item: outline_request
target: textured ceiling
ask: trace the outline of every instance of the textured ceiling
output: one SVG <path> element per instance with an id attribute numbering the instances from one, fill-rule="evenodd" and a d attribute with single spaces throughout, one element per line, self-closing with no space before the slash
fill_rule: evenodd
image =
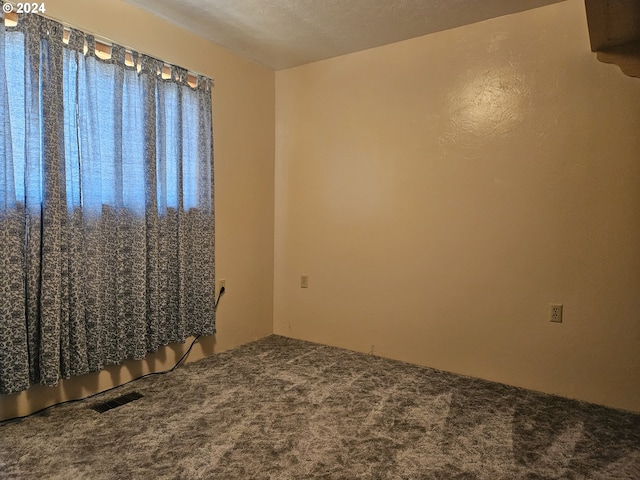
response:
<path id="1" fill-rule="evenodd" d="M 399 41 L 455 27 L 558 2 L 563 0 L 124 0 L 183 27 L 253 61 L 277 70 Z"/>

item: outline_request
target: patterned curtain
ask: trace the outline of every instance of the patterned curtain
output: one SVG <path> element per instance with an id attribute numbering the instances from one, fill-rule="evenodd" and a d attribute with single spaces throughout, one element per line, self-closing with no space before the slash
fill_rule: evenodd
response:
<path id="1" fill-rule="evenodd" d="M 160 345 L 183 341 L 189 336 L 215 333 L 214 290 L 214 237 L 211 81 L 200 76 L 194 89 L 187 82 L 187 71 L 172 66 L 170 78 L 163 78 L 164 62 L 133 52 L 127 60 L 124 47 L 113 45 L 110 60 L 98 58 L 93 37 L 72 29 L 65 44 L 63 26 L 32 13 L 20 17 L 16 27 L 0 27 L 0 196 L 0 393 L 19 392 L 36 383 L 53 386 L 61 379 L 98 370 L 126 359 L 141 359 Z"/>

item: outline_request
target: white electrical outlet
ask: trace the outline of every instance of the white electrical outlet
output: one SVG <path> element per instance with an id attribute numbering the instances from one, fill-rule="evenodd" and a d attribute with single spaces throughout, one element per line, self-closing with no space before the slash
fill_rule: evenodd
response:
<path id="1" fill-rule="evenodd" d="M 308 288 L 308 275 L 303 275 L 301 276 L 300 287 L 303 288 Z"/>
<path id="2" fill-rule="evenodd" d="M 558 323 L 562 323 L 563 309 L 563 305 L 561 304 L 550 304 L 549 317 L 549 321 L 552 322 Z"/>
<path id="3" fill-rule="evenodd" d="M 224 287 L 226 291 L 226 281 L 225 279 L 221 279 L 219 280 L 218 281 L 218 291 Z"/>

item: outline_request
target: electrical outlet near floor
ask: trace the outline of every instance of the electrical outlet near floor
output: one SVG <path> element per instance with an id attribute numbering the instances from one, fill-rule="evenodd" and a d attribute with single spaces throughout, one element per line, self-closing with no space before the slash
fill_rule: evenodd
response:
<path id="1" fill-rule="evenodd" d="M 563 309 L 563 305 L 561 304 L 550 304 L 549 315 L 549 321 L 552 322 L 558 323 L 562 323 Z"/>
<path id="2" fill-rule="evenodd" d="M 225 288 L 226 291 L 226 281 L 225 279 L 222 279 L 218 280 L 218 291 L 219 291 L 223 288 Z"/>
<path id="3" fill-rule="evenodd" d="M 308 288 L 308 275 L 301 275 L 300 283 L 300 287 L 303 288 Z"/>

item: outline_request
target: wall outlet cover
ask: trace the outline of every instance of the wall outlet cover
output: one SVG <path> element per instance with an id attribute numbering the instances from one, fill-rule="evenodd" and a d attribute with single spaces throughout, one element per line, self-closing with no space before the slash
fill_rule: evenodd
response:
<path id="1" fill-rule="evenodd" d="M 563 305 L 561 304 L 550 304 L 549 317 L 549 321 L 551 322 L 558 323 L 562 323 L 563 319 L 562 320 L 563 314 Z"/>

